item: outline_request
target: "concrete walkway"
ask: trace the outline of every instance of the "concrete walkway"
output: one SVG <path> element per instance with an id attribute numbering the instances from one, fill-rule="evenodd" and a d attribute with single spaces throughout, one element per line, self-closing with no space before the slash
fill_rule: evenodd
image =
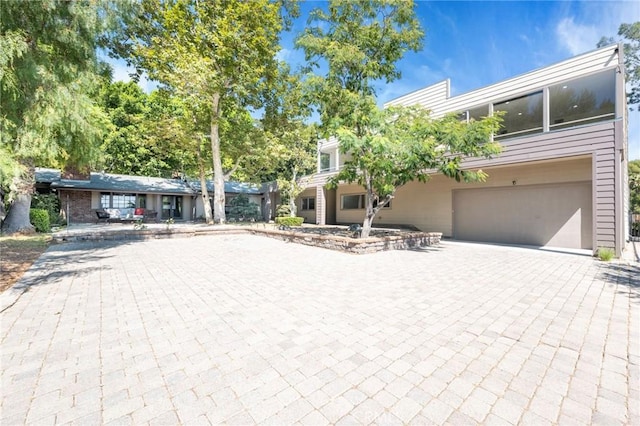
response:
<path id="1" fill-rule="evenodd" d="M 1 313 L 1 424 L 254 424 L 475 424 L 639 424 L 640 265 L 631 263 L 604 264 L 590 257 L 521 248 L 447 242 L 425 251 L 386 252 L 357 256 L 249 235 L 222 235 L 162 240 L 70 243 L 52 246 L 18 284 L 29 289 Z"/>

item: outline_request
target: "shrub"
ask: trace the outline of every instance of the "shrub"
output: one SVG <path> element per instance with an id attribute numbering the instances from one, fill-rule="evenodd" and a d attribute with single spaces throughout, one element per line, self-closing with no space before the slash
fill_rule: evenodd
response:
<path id="1" fill-rule="evenodd" d="M 278 205 L 276 209 L 276 216 L 279 217 L 283 217 L 290 216 L 291 210 L 290 206 L 286 204 L 281 204 L 283 205 Z"/>
<path id="2" fill-rule="evenodd" d="M 38 193 L 32 195 L 31 208 L 34 209 L 42 209 L 47 211 L 49 215 L 49 220 L 50 224 L 62 224 L 62 218 L 60 214 L 60 201 L 58 197 L 54 194 L 36 194 Z"/>
<path id="3" fill-rule="evenodd" d="M 305 218 L 301 217 L 291 217 L 287 216 L 285 217 L 277 217 L 275 218 L 275 222 L 280 225 L 287 226 L 301 226 Z"/>
<path id="4" fill-rule="evenodd" d="M 260 220 L 261 218 L 259 206 L 255 203 L 249 200 L 248 196 L 245 194 L 239 194 L 230 201 L 229 219 L 238 221 L 255 220 Z"/>
<path id="5" fill-rule="evenodd" d="M 597 255 L 600 260 L 603 261 L 607 262 L 613 259 L 614 255 L 615 254 L 613 249 L 606 247 L 599 247 L 597 251 Z"/>
<path id="6" fill-rule="evenodd" d="M 49 214 L 47 210 L 41 209 L 30 209 L 30 220 L 31 224 L 35 227 L 37 232 L 46 233 L 50 231 L 50 227 Z"/>

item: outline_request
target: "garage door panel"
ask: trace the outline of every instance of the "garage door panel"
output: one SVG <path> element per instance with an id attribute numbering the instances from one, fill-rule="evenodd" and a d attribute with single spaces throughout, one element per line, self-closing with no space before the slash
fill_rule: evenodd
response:
<path id="1" fill-rule="evenodd" d="M 537 185 L 510 187 L 455 190 L 453 195 L 454 215 L 454 234 L 455 238 L 468 240 L 530 245 L 590 249 L 592 245 L 592 217 L 591 184 L 587 182 L 552 185 Z"/>

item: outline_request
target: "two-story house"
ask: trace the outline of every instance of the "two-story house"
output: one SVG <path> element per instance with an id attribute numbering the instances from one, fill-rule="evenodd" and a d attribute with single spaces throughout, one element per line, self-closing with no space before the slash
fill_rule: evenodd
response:
<path id="1" fill-rule="evenodd" d="M 505 111 L 503 129 L 493 137 L 502 144 L 502 153 L 491 160 L 468 158 L 464 163 L 465 167 L 484 170 L 490 176 L 485 183 L 459 183 L 435 173 L 427 183 L 412 182 L 399 189 L 390 205 L 379 212 L 373 225 L 411 225 L 425 231 L 443 232 L 444 236 L 462 240 L 596 250 L 600 247 L 611 247 L 620 255 L 628 232 L 627 213 L 628 207 L 626 119 L 627 115 L 622 50 L 619 45 L 612 45 L 463 94 L 450 97 L 450 82 L 446 80 L 390 101 L 386 105 L 420 105 L 430 110 L 434 118 L 453 112 L 459 113 L 462 120 L 471 120 L 500 111 Z M 361 223 L 364 216 L 364 189 L 356 185 L 342 184 L 335 190 L 326 190 L 325 183 L 349 158 L 349 154 L 340 152 L 336 138 L 318 142 L 318 172 L 306 179 L 307 188 L 298 199 L 299 214 L 305 217 L 307 222 L 321 224 L 342 224 Z"/>

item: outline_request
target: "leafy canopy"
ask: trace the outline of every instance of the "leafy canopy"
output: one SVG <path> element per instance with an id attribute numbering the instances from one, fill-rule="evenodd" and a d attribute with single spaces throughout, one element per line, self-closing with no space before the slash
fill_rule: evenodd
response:
<path id="1" fill-rule="evenodd" d="M 487 176 L 483 171 L 465 170 L 460 166 L 464 157 L 489 157 L 500 152 L 500 144 L 490 141 L 491 135 L 500 128 L 500 116 L 489 117 L 478 121 L 462 122 L 453 114 L 440 119 L 432 119 L 427 110 L 419 107 L 391 107 L 386 109 L 374 109 L 363 123 L 360 136 L 348 127 L 341 127 L 337 132 L 341 150 L 351 153 L 352 158 L 345 162 L 344 168 L 330 180 L 329 186 L 335 188 L 342 181 L 358 184 L 367 189 L 374 205 L 374 214 L 391 200 L 398 188 L 413 180 L 426 182 L 431 174 L 439 172 L 458 181 L 484 181 Z"/>
<path id="2" fill-rule="evenodd" d="M 296 45 L 304 50 L 309 72 L 326 68 L 326 75 L 308 75 L 307 83 L 315 103 L 319 105 L 321 121 L 328 136 L 334 127 L 342 125 L 357 129 L 359 121 L 368 115 L 372 104 L 367 101 L 369 97 L 375 95 L 373 84 L 378 81 L 391 82 L 402 76 L 396 64 L 409 50 L 416 51 L 422 47 L 423 32 L 414 11 L 414 2 L 407 0 L 331 0 L 327 11 L 318 8 L 312 11 L 308 26 L 296 41 Z"/>

